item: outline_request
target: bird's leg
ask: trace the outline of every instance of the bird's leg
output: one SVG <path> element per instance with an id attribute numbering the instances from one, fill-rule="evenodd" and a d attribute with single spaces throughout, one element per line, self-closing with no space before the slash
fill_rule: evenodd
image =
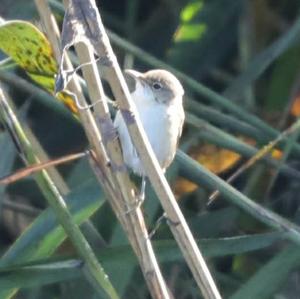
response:
<path id="1" fill-rule="evenodd" d="M 154 227 L 151 231 L 148 236 L 150 240 L 152 238 L 157 231 L 160 226 L 162 223 L 166 218 L 166 214 L 164 212 L 156 221 L 154 225 Z"/>
<path id="2" fill-rule="evenodd" d="M 145 199 L 146 180 L 146 177 L 144 176 L 142 176 L 142 180 L 141 189 L 139 195 L 139 200 L 142 204 Z"/>
<path id="3" fill-rule="evenodd" d="M 163 213 L 157 220 L 154 225 L 154 227 L 149 234 L 149 239 L 151 239 L 157 231 L 164 220 L 166 220 L 166 221 L 169 225 L 176 226 L 180 224 L 181 223 L 173 221 L 169 218 L 168 218 L 166 213 Z"/>
<path id="4" fill-rule="evenodd" d="M 134 206 L 129 208 L 126 212 L 126 214 L 127 214 L 138 208 L 140 208 L 143 203 L 145 199 L 146 180 L 146 177 L 144 176 L 142 176 L 142 182 L 140 191 L 137 195 L 136 204 L 135 202 Z"/>

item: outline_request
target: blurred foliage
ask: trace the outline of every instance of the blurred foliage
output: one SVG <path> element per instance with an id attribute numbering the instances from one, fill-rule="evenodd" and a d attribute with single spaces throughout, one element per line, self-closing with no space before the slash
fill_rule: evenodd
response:
<path id="1" fill-rule="evenodd" d="M 238 0 L 233 2 L 229 0 L 213 0 L 211 1 L 197 1 L 189 2 L 182 10 L 180 14 L 180 23 L 173 37 L 173 43 L 169 51 L 167 56 L 170 63 L 190 74 L 202 78 L 209 69 L 213 68 L 225 58 L 234 46 L 237 27 L 235 26 L 241 7 L 242 1 Z M 219 44 L 222 45 L 222 50 L 215 46 Z M 226 13 L 219 13 L 226 10 Z"/>
<path id="2" fill-rule="evenodd" d="M 221 95 L 225 95 L 237 107 L 244 108 L 281 132 L 300 116 L 300 47 L 300 28 L 292 26 L 299 22 L 300 4 L 298 0 L 134 0 L 120 1 L 104 0 L 98 2 L 105 25 L 108 29 L 129 42 L 177 69 Z M 224 298 L 299 298 L 299 248 L 285 239 L 286 234 L 280 231 L 274 232 L 248 213 L 224 201 L 221 196 L 211 204 L 207 205 L 210 189 L 186 179 L 181 164 L 175 161 L 167 174 L 186 218 L 207 258 L 214 277 Z M 83 276 L 74 250 L 57 224 L 33 178 L 29 178 L 4 188 L 0 187 L 0 252 L 4 254 L 0 261 L 0 298 L 26 298 L 97 298 Z M 45 89 L 52 93 L 56 67 L 47 40 L 30 24 L 28 33 L 19 35 L 18 44 L 13 39 L 14 31 L 3 33 L 5 26 L 0 27 L 1 58 L 11 56 L 19 66 L 7 60 L 0 63 L 0 81 L 17 106 L 23 123 L 29 125 L 51 158 L 86 149 L 87 142 L 80 125 L 61 103 L 45 93 L 38 93 L 41 76 L 48 75 Z M 106 204 L 87 162 L 83 160 L 58 167 L 71 190 L 66 199 L 77 222 L 82 224 L 82 230 L 105 267 L 122 298 L 149 298 L 147 288 L 125 236 L 108 205 Z M 191 116 L 205 121 L 197 125 L 188 117 L 180 145 L 182 150 L 225 180 L 271 138 L 264 131 L 249 120 L 244 112 L 239 115 L 212 102 L 190 85 L 185 84 L 186 110 Z M 298 224 L 300 219 L 298 194 L 300 190 L 299 179 L 267 164 L 258 163 L 232 183 L 234 187 L 265 207 Z M 200 298 L 199 292 L 173 241 L 167 226 L 164 222 L 153 237 L 168 285 L 177 298 Z M 23 0 L 13 1 L 1 0 L 0 16 L 6 20 L 21 19 L 35 24 L 43 31 L 33 1 Z M 2 126 L 0 134 L 0 177 L 23 166 Z M 113 46 L 121 65 L 143 71 L 158 65 L 133 54 L 129 49 L 114 40 Z M 283 166 L 299 171 L 299 152 L 281 144 L 272 154 L 278 160 L 284 157 Z M 152 189 L 148 187 L 144 209 L 150 229 L 162 212 Z M 26 56 L 26 51 L 38 53 L 38 47 L 27 46 L 26 36 L 29 40 L 42 39 L 42 51 L 50 63 L 44 68 L 26 66 L 36 66 L 35 55 Z M 60 25 L 63 15 L 60 1 L 50 0 L 51 5 Z M 282 51 L 274 53 L 272 46 L 279 40 Z M 293 38 L 287 35 L 293 27 Z"/>

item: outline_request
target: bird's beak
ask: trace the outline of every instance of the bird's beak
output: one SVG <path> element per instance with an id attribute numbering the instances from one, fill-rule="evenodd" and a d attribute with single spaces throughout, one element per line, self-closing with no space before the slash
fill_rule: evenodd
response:
<path id="1" fill-rule="evenodd" d="M 144 85 L 145 82 L 144 81 L 143 74 L 137 71 L 133 70 L 130 70 L 128 69 L 124 71 L 124 77 L 128 86 L 130 93 L 132 93 L 136 90 L 137 86 L 137 82 L 138 82 L 142 85 Z"/>

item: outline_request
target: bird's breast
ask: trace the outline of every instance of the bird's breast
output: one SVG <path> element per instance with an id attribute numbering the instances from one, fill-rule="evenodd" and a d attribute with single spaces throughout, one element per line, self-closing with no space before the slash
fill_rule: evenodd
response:
<path id="1" fill-rule="evenodd" d="M 155 154 L 162 168 L 166 168 L 172 160 L 176 149 L 178 132 L 178 127 L 179 123 L 176 114 L 177 112 L 175 108 L 169 106 L 157 104 L 158 105 L 154 105 L 145 107 L 137 107 L 143 127 Z"/>
<path id="2" fill-rule="evenodd" d="M 181 103 L 177 105 L 167 105 L 158 103 L 152 99 L 152 101 L 146 101 L 145 97 L 142 98 L 143 100 L 135 94 L 133 98 L 136 105 L 137 111 L 145 132 L 159 163 L 163 169 L 167 168 L 173 159 L 176 151 L 178 136 L 182 126 L 184 115 Z M 119 112 L 118 112 L 116 117 L 115 124 L 118 130 L 122 146 L 124 161 L 136 174 L 144 175 L 144 168 L 133 145 L 125 124 Z"/>

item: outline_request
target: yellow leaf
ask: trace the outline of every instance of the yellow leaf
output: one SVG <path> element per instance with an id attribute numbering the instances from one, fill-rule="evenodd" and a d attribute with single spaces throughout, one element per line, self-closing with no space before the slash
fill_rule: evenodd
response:
<path id="1" fill-rule="evenodd" d="M 196 190 L 198 187 L 197 185 L 186 179 L 181 177 L 179 177 L 176 181 L 173 187 L 174 193 L 177 199 L 178 198 L 183 194 L 188 193 L 190 193 Z"/>
<path id="2" fill-rule="evenodd" d="M 58 66 L 56 61 L 54 58 L 52 49 L 49 42 L 43 33 L 39 31 L 40 30 L 30 23 L 25 21 L 9 21 L 4 23 L 0 27 L 0 48 L 4 53 L 12 58 L 31 78 L 35 82 L 52 94 L 54 93 L 55 77 L 58 70 Z M 57 96 L 73 113 L 77 113 L 77 108 L 72 98 L 65 93 L 61 92 Z"/>
<path id="3" fill-rule="evenodd" d="M 201 164 L 209 170 L 216 174 L 219 174 L 227 170 L 235 165 L 240 159 L 240 155 L 232 151 L 222 148 L 220 148 L 212 144 L 204 144 L 196 148 L 194 148 L 191 153 L 191 156 Z"/>
<path id="4" fill-rule="evenodd" d="M 223 172 L 228 170 L 233 167 L 237 164 L 241 157 L 240 155 L 234 152 L 217 146 L 212 144 L 205 143 L 196 146 L 190 150 L 189 155 L 205 167 L 212 172 L 216 174 L 220 174 Z M 178 178 L 175 183 L 174 190 L 177 197 L 179 197 L 185 193 L 189 193 L 195 191 L 198 187 L 197 185 L 183 178 Z M 254 144 L 254 141 L 248 138 L 239 137 L 249 144 Z"/>
<path id="5" fill-rule="evenodd" d="M 300 94 L 298 94 L 295 98 L 292 105 L 291 109 L 291 113 L 294 117 L 298 117 L 300 114 Z"/>

